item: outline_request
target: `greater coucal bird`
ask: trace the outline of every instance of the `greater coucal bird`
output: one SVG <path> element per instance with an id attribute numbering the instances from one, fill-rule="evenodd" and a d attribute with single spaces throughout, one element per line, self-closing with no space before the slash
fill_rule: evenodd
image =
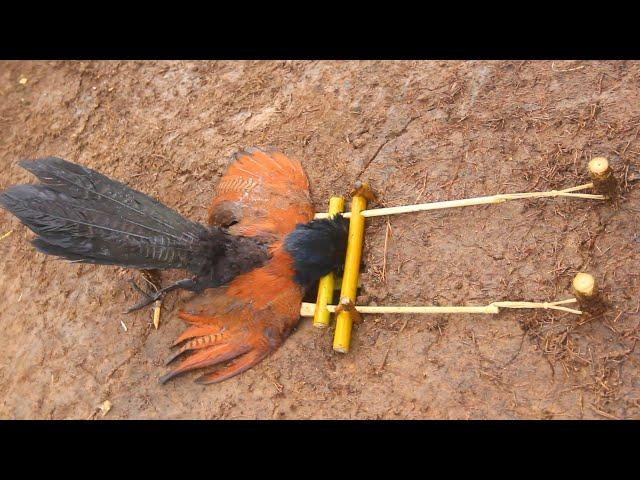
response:
<path id="1" fill-rule="evenodd" d="M 88 168 L 54 157 L 19 163 L 41 180 L 42 184 L 13 186 L 0 195 L 0 204 L 38 235 L 31 243 L 41 252 L 73 261 L 145 269 L 185 269 L 194 275 L 158 291 L 130 309 L 134 310 L 149 304 L 171 290 L 179 288 L 201 293 L 187 302 L 187 311 L 179 311 L 178 316 L 192 325 L 172 345 L 178 349 L 166 364 L 180 360 L 173 370 L 159 379 L 162 383 L 182 373 L 196 369 L 214 368 L 198 378 L 197 382 L 207 384 L 223 381 L 252 367 L 281 345 L 299 321 L 299 312 L 304 293 L 321 276 L 340 269 L 344 262 L 349 222 L 340 215 L 332 219 L 315 220 L 309 192 L 309 183 L 300 163 L 276 151 L 251 148 L 237 154 L 218 184 L 209 212 L 207 226 L 191 221 L 154 199 Z"/>

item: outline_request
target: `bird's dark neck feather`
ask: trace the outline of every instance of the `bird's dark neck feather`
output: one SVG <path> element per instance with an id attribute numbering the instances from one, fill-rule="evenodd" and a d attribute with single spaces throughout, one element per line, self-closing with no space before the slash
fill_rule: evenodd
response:
<path id="1" fill-rule="evenodd" d="M 308 223 L 297 225 L 295 230 L 285 237 L 284 248 L 292 257 L 294 261 L 295 276 L 294 280 L 305 288 L 309 287 L 321 277 L 332 271 L 338 270 L 343 266 L 346 250 L 349 221 L 340 215 L 332 219 L 314 220 Z"/>

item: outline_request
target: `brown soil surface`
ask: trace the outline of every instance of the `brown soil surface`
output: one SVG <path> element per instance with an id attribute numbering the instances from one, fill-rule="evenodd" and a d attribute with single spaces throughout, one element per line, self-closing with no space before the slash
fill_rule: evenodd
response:
<path id="1" fill-rule="evenodd" d="M 16 165 L 19 160 L 54 155 L 87 165 L 154 196 L 193 220 L 204 221 L 213 189 L 231 154 L 246 146 L 275 146 L 302 160 L 309 177 L 316 209 L 323 212 L 331 194 L 346 194 L 356 179 L 369 180 L 386 206 L 493 194 L 568 187 L 587 182 L 586 164 L 593 155 L 608 156 L 626 192 L 619 205 L 576 199 L 544 199 L 390 217 L 391 232 L 383 275 L 386 218 L 368 220 L 359 304 L 481 304 L 499 300 L 556 300 L 569 297 L 573 274 L 584 269 L 596 275 L 610 305 L 606 313 L 594 316 L 542 311 L 507 311 L 499 315 L 371 316 L 354 328 L 352 351 L 344 356 L 331 351 L 333 329 L 318 331 L 306 319 L 278 351 L 247 373 L 215 386 L 196 385 L 188 374 L 162 387 L 158 382 L 170 344 L 184 327 L 174 312 L 188 293 L 168 297 L 159 331 L 152 327 L 150 309 L 124 316 L 123 309 L 138 299 L 127 282 L 133 272 L 118 268 L 71 264 L 38 254 L 28 242 L 34 235 L 7 212 L 0 211 L 0 234 L 14 232 L 0 241 L 0 418 L 102 418 L 95 408 L 107 399 L 114 405 L 107 418 L 640 418 L 640 273 L 640 193 L 633 183 L 640 166 L 640 62 L 179 62 L 2 62 L 0 66 L 0 189 L 35 179 Z M 173 271 L 164 281 L 181 276 Z"/>

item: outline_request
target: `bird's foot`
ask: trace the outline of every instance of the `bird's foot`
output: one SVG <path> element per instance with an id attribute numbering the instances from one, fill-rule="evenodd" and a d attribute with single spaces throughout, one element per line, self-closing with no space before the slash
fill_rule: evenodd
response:
<path id="1" fill-rule="evenodd" d="M 181 280 L 161 289 L 154 283 L 149 282 L 156 290 L 152 292 L 147 292 L 137 285 L 133 279 L 129 281 L 135 289 L 145 297 L 132 307 L 125 311 L 126 314 L 140 309 L 162 299 L 167 293 L 176 289 L 185 289 L 191 291 L 198 292 L 203 289 L 202 285 L 196 277 Z"/>
<path id="2" fill-rule="evenodd" d="M 130 313 L 145 307 L 161 299 L 168 290 L 167 288 L 163 289 L 156 290 L 155 292 L 148 292 L 144 290 L 132 279 L 129 280 L 131 284 L 143 297 L 140 301 L 125 311 L 124 313 Z"/>

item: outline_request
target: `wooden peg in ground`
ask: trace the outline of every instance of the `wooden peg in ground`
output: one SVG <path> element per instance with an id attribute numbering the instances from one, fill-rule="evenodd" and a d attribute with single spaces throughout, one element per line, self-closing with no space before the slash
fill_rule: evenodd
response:
<path id="1" fill-rule="evenodd" d="M 580 305 L 582 310 L 592 314 L 598 313 L 604 310 L 605 305 L 601 295 L 598 289 L 598 285 L 594 277 L 590 274 L 584 272 L 580 272 L 573 278 L 572 286 L 574 293 Z"/>
<path id="2" fill-rule="evenodd" d="M 589 173 L 594 186 L 594 190 L 601 194 L 606 196 L 612 200 L 616 200 L 618 197 L 618 184 L 607 159 L 603 157 L 595 157 L 588 164 Z"/>

